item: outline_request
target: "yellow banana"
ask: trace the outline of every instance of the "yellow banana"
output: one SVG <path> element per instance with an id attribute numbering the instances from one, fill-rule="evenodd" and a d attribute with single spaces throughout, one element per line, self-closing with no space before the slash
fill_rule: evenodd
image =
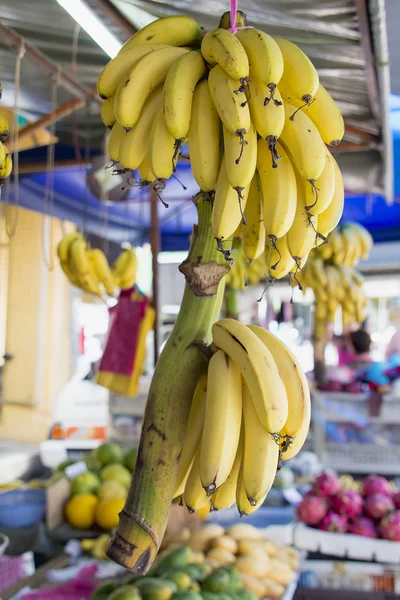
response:
<path id="1" fill-rule="evenodd" d="M 139 165 L 138 170 L 141 181 L 143 185 L 147 182 L 148 183 L 152 182 L 156 180 L 156 178 L 152 172 L 149 165 L 149 158 L 148 154 L 146 154 L 141 164 Z"/>
<path id="2" fill-rule="evenodd" d="M 270 276 L 276 279 L 280 279 L 287 275 L 291 270 L 295 263 L 294 260 L 290 254 L 287 244 L 287 236 L 285 235 L 276 241 L 274 245 L 270 242 L 267 246 L 266 251 L 266 260 L 268 268 L 268 272 Z"/>
<path id="3" fill-rule="evenodd" d="M 83 289 L 93 294 L 100 295 L 101 291 L 99 287 L 89 255 L 87 251 L 85 240 L 78 238 L 73 240 L 69 248 L 69 262 L 73 275 L 78 278 L 80 284 Z"/>
<path id="4" fill-rule="evenodd" d="M 293 117 L 296 108 L 289 104 L 285 104 L 285 124 L 280 139 L 289 153 L 300 175 L 306 180 L 312 183 L 321 176 L 326 160 L 325 146 L 319 133 L 317 128 L 307 115 L 300 111 Z"/>
<path id="5" fill-rule="evenodd" d="M 209 502 L 209 498 L 204 489 L 200 477 L 200 449 L 197 452 L 186 483 L 183 495 L 183 501 L 190 513 L 200 509 Z"/>
<path id="6" fill-rule="evenodd" d="M 258 326 L 249 325 L 249 329 L 254 332 L 265 345 L 271 353 L 277 365 L 281 378 L 284 382 L 287 394 L 288 402 L 288 418 L 280 434 L 285 438 L 283 443 L 290 444 L 292 440 L 296 438 L 301 428 L 304 432 L 303 424 L 306 423 L 310 424 L 311 414 L 311 406 L 309 386 L 306 377 L 302 368 L 296 357 L 286 345 L 279 339 L 271 333 Z M 306 438 L 303 437 L 303 444 Z"/>
<path id="7" fill-rule="evenodd" d="M 57 254 L 59 258 L 61 267 L 63 271 L 69 280 L 72 284 L 79 287 L 79 282 L 77 277 L 73 273 L 70 267 L 69 260 L 69 253 L 70 247 L 73 241 L 79 239 L 84 240 L 80 233 L 75 232 L 68 234 L 64 235 L 60 241 L 57 247 Z"/>
<path id="8" fill-rule="evenodd" d="M 194 93 L 188 138 L 189 152 L 193 175 L 201 190 L 208 192 L 215 190 L 216 188 L 220 163 L 220 145 L 219 141 L 220 133 L 218 113 L 212 100 L 207 79 L 199 83 L 196 88 Z"/>
<path id="9" fill-rule="evenodd" d="M 160 49 L 169 47 L 164 45 L 156 45 L 152 44 L 138 47 L 118 55 L 107 63 L 100 74 L 98 80 L 97 87 L 100 97 L 104 99 L 110 99 L 114 96 L 121 81 L 125 79 L 127 74 L 139 59 L 153 51 Z"/>
<path id="10" fill-rule="evenodd" d="M 6 147 L 0 140 L 0 170 L 5 170 L 7 152 Z"/>
<path id="11" fill-rule="evenodd" d="M 279 38 L 275 38 L 283 56 L 284 68 L 282 77 L 280 81 L 280 87 L 289 89 L 294 97 L 308 104 L 318 91 L 319 81 L 318 73 L 308 57 L 298 46 L 287 40 Z"/>
<path id="12" fill-rule="evenodd" d="M 119 286 L 119 280 L 124 272 L 125 273 L 132 258 L 131 259 L 132 250 L 135 251 L 131 248 L 127 248 L 122 250 L 122 251 L 116 259 L 113 264 L 111 268 L 113 276 L 116 280 Z"/>
<path id="13" fill-rule="evenodd" d="M 325 210 L 318 215 L 318 225 L 320 234 L 325 237 L 336 227 L 340 220 L 343 212 L 344 204 L 344 187 L 342 175 L 335 159 L 331 157 L 333 164 L 335 175 L 335 182 L 334 191 L 331 202 Z"/>
<path id="14" fill-rule="evenodd" d="M 192 51 L 176 59 L 169 70 L 164 84 L 163 93 L 163 111 L 165 123 L 168 131 L 174 138 L 182 143 L 188 134 L 190 121 L 193 96 L 196 85 L 200 78 L 205 74 L 206 68 L 202 55 L 200 51 Z"/>
<path id="15" fill-rule="evenodd" d="M 239 471 L 238 481 L 237 485 L 236 496 L 236 501 L 238 510 L 241 517 L 252 514 L 254 512 L 261 506 L 265 498 L 263 498 L 257 503 L 252 506 L 249 501 L 246 494 L 246 490 L 244 486 L 243 471 L 243 464 Z"/>
<path id="16" fill-rule="evenodd" d="M 13 164 L 12 158 L 10 153 L 5 146 L 4 146 L 6 154 L 5 153 L 5 158 L 3 166 L 4 167 L 0 169 L 0 185 L 4 183 L 7 178 L 11 175 Z"/>
<path id="17" fill-rule="evenodd" d="M 245 94 L 238 91 L 241 89 L 240 81 L 230 78 L 218 64 L 210 70 L 208 81 L 211 95 L 220 118 L 225 126 L 231 133 L 236 134 L 240 139 L 250 128 L 251 122 L 249 109 Z"/>
<path id="18" fill-rule="evenodd" d="M 343 241 L 344 251 L 345 255 L 344 260 L 344 264 L 352 266 L 360 260 L 363 251 L 359 236 L 355 230 L 351 228 L 347 227 L 343 227 L 341 233 Z"/>
<path id="19" fill-rule="evenodd" d="M 212 214 L 212 225 L 213 235 L 219 240 L 225 240 L 231 237 L 242 220 L 248 196 L 249 186 L 245 187 L 240 197 L 237 192 L 231 185 L 229 181 L 226 166 L 225 159 L 223 156 L 218 178 Z"/>
<path id="20" fill-rule="evenodd" d="M 332 249 L 328 241 L 328 244 L 323 244 L 322 246 L 318 247 L 318 251 L 320 256 L 323 260 L 329 260 L 332 256 Z"/>
<path id="21" fill-rule="evenodd" d="M 169 179 L 176 168 L 176 153 L 175 138 L 169 132 L 165 123 L 162 106 L 160 106 L 155 116 L 151 129 L 149 141 L 149 148 L 148 155 L 150 170 L 158 179 Z"/>
<path id="22" fill-rule="evenodd" d="M 121 268 L 117 270 L 118 284 L 121 289 L 127 289 L 133 286 L 135 282 L 136 278 L 137 266 L 137 257 L 134 248 L 130 248 L 130 249 L 123 251 L 127 253 L 127 258 L 126 262 L 123 262 Z M 113 271 L 114 274 L 114 268 Z"/>
<path id="23" fill-rule="evenodd" d="M 231 185 L 234 189 L 239 188 L 243 188 L 250 184 L 255 172 L 257 159 L 257 134 L 255 129 L 252 124 L 248 131 L 242 136 L 241 146 L 239 146 L 237 136 L 223 126 L 223 132 L 225 159 L 225 163 L 229 180 Z"/>
<path id="24" fill-rule="evenodd" d="M 204 424 L 201 443 L 199 472 L 203 487 L 208 495 L 214 492 L 226 481 L 232 469 L 239 444 L 239 440 L 242 416 L 242 391 L 240 370 L 232 359 L 227 356 L 222 350 L 218 350 L 210 359 L 208 369 L 206 404 Z"/>
<path id="25" fill-rule="evenodd" d="M 180 46 L 189 45 L 202 40 L 202 30 L 196 21 L 188 16 L 179 15 L 175 15 L 157 19 L 141 29 L 130 38 L 124 45 L 120 51 L 121 54 L 132 48 L 140 47 L 144 45 L 155 44 L 165 44 L 173 46 Z"/>
<path id="26" fill-rule="evenodd" d="M 297 187 L 295 175 L 290 159 L 278 142 L 276 149 L 281 159 L 277 165 L 273 162 L 268 144 L 265 140 L 259 138 L 258 143 L 257 167 L 260 177 L 264 199 L 263 212 L 263 216 L 266 235 L 274 244 L 276 240 L 284 236 L 288 231 L 292 225 L 295 216 L 297 201 Z"/>
<path id="27" fill-rule="evenodd" d="M 369 253 L 373 245 L 373 239 L 371 235 L 366 228 L 358 223 L 354 222 L 347 222 L 343 228 L 349 228 L 356 231 L 357 235 L 358 235 L 362 250 L 361 254 L 361 258 L 364 260 L 368 258 Z"/>
<path id="28" fill-rule="evenodd" d="M 190 470 L 193 464 L 196 452 L 201 442 L 205 414 L 207 387 L 207 375 L 202 375 L 199 380 L 195 390 L 191 406 L 181 454 L 175 488 L 174 498 L 183 494 Z"/>
<path id="29" fill-rule="evenodd" d="M 229 475 L 225 482 L 216 491 L 212 496 L 212 506 L 213 510 L 220 510 L 231 507 L 236 502 L 236 492 L 239 472 L 243 454 L 243 435 L 241 433 L 234 463 Z M 242 424 L 242 430 L 243 428 L 243 422 Z"/>
<path id="30" fill-rule="evenodd" d="M 301 260 L 302 259 L 307 256 L 313 247 L 317 238 L 318 217 L 308 214 L 304 205 L 304 195 L 298 184 L 298 194 L 296 211 L 293 223 L 287 234 L 287 242 L 289 251 L 299 268 Z"/>
<path id="31" fill-rule="evenodd" d="M 8 120 L 4 114 L 0 112 L 0 142 L 4 142 L 7 138 L 9 134 L 9 125 Z"/>
<path id="32" fill-rule="evenodd" d="M 166 77 L 171 66 L 178 57 L 188 52 L 185 48 L 166 47 L 150 52 L 138 60 L 127 74 L 121 81 L 116 91 L 114 108 L 117 120 L 124 128 L 129 129 L 135 125 L 145 104 L 150 93 L 162 83 Z"/>
<path id="33" fill-rule="evenodd" d="M 318 215 L 324 211 L 329 205 L 333 197 L 335 185 L 335 173 L 332 158 L 329 150 L 325 148 L 326 159 L 324 168 L 318 179 L 316 179 L 314 185 L 310 185 L 309 181 L 304 182 L 305 186 L 305 202 L 306 209 L 316 215 Z"/>
<path id="34" fill-rule="evenodd" d="M 242 80 L 246 82 L 249 75 L 249 63 L 246 52 L 242 45 L 237 37 L 225 29 L 218 28 L 210 31 L 203 37 L 201 48 L 202 55 L 209 65 L 214 66 L 217 64 L 225 71 L 227 75 L 233 79 Z"/>
<path id="35" fill-rule="evenodd" d="M 120 145 L 119 156 L 119 161 L 125 168 L 134 170 L 138 168 L 145 158 L 149 145 L 149 137 L 153 122 L 157 112 L 161 105 L 162 95 L 162 86 L 160 86 L 152 92 L 144 106 L 136 125 L 124 136 Z"/>
<path id="36" fill-rule="evenodd" d="M 279 47 L 275 40 L 269 35 L 263 31 L 253 28 L 244 28 L 237 31 L 236 35 L 246 51 L 249 63 L 250 76 L 251 82 L 257 77 L 267 88 L 268 92 L 264 99 L 267 101 L 275 99 L 280 101 L 274 94 L 283 74 L 284 66 L 283 57 Z"/>
<path id="37" fill-rule="evenodd" d="M 119 162 L 119 155 L 122 143 L 125 137 L 126 133 L 125 129 L 117 122 L 115 122 L 112 128 L 108 138 L 107 147 L 108 154 L 111 160 L 115 162 Z"/>
<path id="38" fill-rule="evenodd" d="M 116 286 L 116 282 L 110 268 L 106 257 L 103 252 L 99 249 L 93 249 L 88 252 L 93 265 L 95 273 L 98 279 L 104 286 L 106 292 L 110 295 L 114 293 Z"/>
<path id="39" fill-rule="evenodd" d="M 328 314 L 328 307 L 326 303 L 316 302 L 315 305 L 315 318 L 319 320 L 326 319 Z"/>
<path id="40" fill-rule="evenodd" d="M 244 253 L 247 259 L 251 261 L 257 259 L 263 252 L 265 248 L 265 230 L 263 222 L 263 193 L 259 176 L 256 171 L 251 183 L 245 211 L 244 214 L 246 223 L 243 227 L 243 231 L 242 244 Z"/>
<path id="41" fill-rule="evenodd" d="M 114 109 L 114 97 L 112 96 L 104 100 L 101 106 L 101 118 L 103 122 L 106 127 L 111 129 L 116 121 Z"/>
<path id="42" fill-rule="evenodd" d="M 251 117 L 258 134 L 263 138 L 267 140 L 272 148 L 276 143 L 276 139 L 280 137 L 285 123 L 285 113 L 283 104 L 280 93 L 277 88 L 274 92 L 274 100 L 265 104 L 265 100 L 270 90 L 260 79 L 252 76 L 249 86 L 249 90 L 247 93 Z"/>
<path id="43" fill-rule="evenodd" d="M 343 138 L 344 132 L 344 121 L 342 115 L 338 106 L 331 96 L 320 83 L 318 89 L 314 97 L 314 101 L 303 109 L 317 127 L 324 142 L 328 145 L 337 146 Z"/>
<path id="44" fill-rule="evenodd" d="M 319 285 L 326 288 L 328 284 L 328 279 L 327 274 L 324 267 L 324 263 L 322 258 L 315 258 L 310 265 L 312 275 L 316 281 L 317 285 Z"/>
<path id="45" fill-rule="evenodd" d="M 329 234 L 328 239 L 328 244 L 331 246 L 333 254 L 344 253 L 344 242 L 343 237 L 339 229 L 335 229 Z"/>
<path id="46" fill-rule="evenodd" d="M 278 433 L 285 424 L 288 413 L 288 402 L 285 388 L 271 354 L 254 333 L 241 323 L 232 319 L 222 319 L 213 325 L 212 332 L 214 342 L 217 347 L 223 350 L 238 366 L 244 379 L 250 390 L 258 417 L 263 427 L 272 433 Z"/>

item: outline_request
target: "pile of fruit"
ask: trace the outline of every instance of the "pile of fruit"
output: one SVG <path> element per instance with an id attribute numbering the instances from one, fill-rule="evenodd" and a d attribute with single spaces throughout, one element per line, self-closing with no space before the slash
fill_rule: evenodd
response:
<path id="1" fill-rule="evenodd" d="M 400 541 L 400 491 L 393 484 L 383 477 L 375 475 L 368 476 L 361 485 L 349 484 L 349 478 L 340 480 L 334 473 L 323 472 L 315 480 L 311 490 L 297 507 L 297 517 L 306 524 L 324 531 L 339 533 L 348 533 L 371 538 L 381 538 L 393 541 Z"/>
<path id="2" fill-rule="evenodd" d="M 296 455 L 301 448 L 307 436 L 310 419 L 310 400 L 308 384 L 299 362 L 285 344 L 269 332 L 257 326 L 246 326 L 233 319 L 223 319 L 212 325 L 213 343 L 207 372 L 198 381 L 191 407 L 180 459 L 174 497 L 193 511 L 209 506 L 216 510 L 228 508 L 236 502 L 240 515 L 252 514 L 262 504 L 273 483 L 281 459 L 285 460 Z"/>
<path id="3" fill-rule="evenodd" d="M 229 12 L 222 16 L 219 28 L 204 33 L 194 20 L 185 16 L 171 16 L 153 21 L 127 41 L 117 56 L 106 65 L 98 79 L 98 93 L 103 98 L 102 117 L 106 126 L 111 128 L 108 146 L 110 158 L 127 170 L 138 170 L 138 185 L 152 184 L 157 193 L 161 194 L 167 180 L 174 176 L 182 147 L 187 141 L 193 175 L 204 197 L 213 203 L 212 230 L 221 251 L 229 258 L 229 243 L 225 246 L 242 222 L 244 253 L 250 261 L 263 254 L 267 242 L 267 263 L 273 276 L 279 278 L 288 273 L 294 264 L 301 265 L 319 238 L 323 240 L 339 221 L 343 210 L 344 194 L 342 178 L 337 163 L 325 145 L 337 146 L 344 135 L 344 123 L 338 106 L 320 83 L 316 69 L 308 58 L 295 44 L 246 25 L 245 15 L 238 11 L 236 21 L 230 29 Z"/>
<path id="4" fill-rule="evenodd" d="M 293 275 L 293 282 L 300 285 L 304 292 L 309 288 L 313 291 L 315 298 L 314 331 L 316 339 L 324 338 L 327 334 L 328 324 L 334 322 L 337 309 L 341 307 L 343 327 L 345 330 L 350 325 L 357 323 L 361 324 L 367 318 L 366 310 L 367 300 L 362 286 L 363 278 L 355 269 L 359 261 L 367 258 L 374 242 L 367 229 L 356 223 L 349 222 L 335 229 L 328 237 L 328 243 L 322 246 L 316 251 L 312 253 L 306 265 L 301 271 Z"/>
<path id="5" fill-rule="evenodd" d="M 89 293 L 99 296 L 106 294 L 111 296 L 115 294 L 117 289 L 130 289 L 134 284 L 136 279 L 137 261 L 135 250 L 131 247 L 124 249 L 110 268 L 106 257 L 100 248 L 90 249 L 84 237 L 78 231 L 64 236 L 58 245 L 57 252 L 61 267 L 70 282 L 75 286 Z"/>
<path id="6" fill-rule="evenodd" d="M 105 530 L 110 530 L 118 525 L 118 515 L 124 506 L 131 480 L 131 475 L 136 464 L 137 448 L 132 448 L 124 454 L 118 444 L 104 443 L 85 458 L 89 470 L 74 477 L 70 482 L 70 497 L 65 508 L 65 516 L 68 523 L 75 528 L 83 530 L 91 529 L 95 525 Z M 64 469 L 74 463 L 74 461 L 67 461 L 59 466 L 55 479 L 64 476 Z"/>
<path id="7" fill-rule="evenodd" d="M 4 184 L 9 177 L 12 171 L 13 164 L 11 155 L 7 148 L 5 144 L 9 134 L 9 124 L 7 119 L 4 115 L 0 113 L 0 187 Z M 0 83 L 0 100 L 2 95 L 2 88 Z"/>
<path id="8" fill-rule="evenodd" d="M 163 548 L 148 576 L 142 577 L 126 576 L 123 583 L 114 580 L 102 584 L 94 593 L 90 600 L 105 598 L 109 600 L 171 600 L 252 600 L 269 597 L 279 598 L 283 596 L 286 585 L 292 581 L 299 566 L 299 556 L 297 550 L 266 539 L 260 531 L 251 526 L 242 524 L 234 525 L 226 531 L 220 526 L 209 524 L 191 533 L 189 529 L 183 529 L 179 534 L 164 541 Z"/>

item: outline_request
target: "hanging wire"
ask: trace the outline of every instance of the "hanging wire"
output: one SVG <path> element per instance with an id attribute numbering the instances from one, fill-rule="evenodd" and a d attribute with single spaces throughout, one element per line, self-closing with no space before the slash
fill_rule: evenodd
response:
<path id="1" fill-rule="evenodd" d="M 47 148 L 47 156 L 46 175 L 44 197 L 44 216 L 42 224 L 42 257 L 44 264 L 49 271 L 53 271 L 55 267 L 54 260 L 54 254 L 53 233 L 52 220 L 54 216 L 54 179 L 55 157 L 55 134 L 56 126 L 55 113 L 57 106 L 57 98 L 58 88 L 60 84 L 61 70 L 59 66 L 56 74 L 52 79 L 51 106 L 52 122 L 50 128 L 50 142 Z M 48 236 L 46 226 L 48 222 L 50 217 L 50 233 Z"/>
<path id="2" fill-rule="evenodd" d="M 7 211 L 5 214 L 5 221 L 6 233 L 10 239 L 14 237 L 17 229 L 19 206 L 19 173 L 18 124 L 18 118 L 19 98 L 21 74 L 21 63 L 25 53 L 25 44 L 22 39 L 16 56 L 15 73 L 15 85 L 12 134 L 11 138 L 14 182 L 14 198 L 15 212 L 13 222 L 11 225 L 8 220 Z M 9 178 L 6 185 L 5 203 L 9 204 L 10 188 L 10 178 Z"/>
<path id="3" fill-rule="evenodd" d="M 87 235 L 87 230 L 89 207 L 89 198 L 88 175 L 88 166 L 90 162 L 91 151 L 90 134 L 90 121 L 91 113 L 90 109 L 92 101 L 88 101 L 86 105 L 85 134 L 85 140 L 84 163 L 83 168 L 85 188 L 84 203 L 83 226 L 83 234 L 86 239 Z"/>
<path id="4" fill-rule="evenodd" d="M 109 257 L 110 248 L 109 239 L 109 208 L 108 204 L 109 198 L 109 192 L 105 185 L 100 184 L 100 188 L 101 192 L 100 198 L 102 206 L 103 216 L 103 242 L 102 242 L 104 254 Z M 108 163 L 107 149 L 108 133 L 106 133 L 104 137 L 103 144 L 103 168 L 105 169 Z"/>

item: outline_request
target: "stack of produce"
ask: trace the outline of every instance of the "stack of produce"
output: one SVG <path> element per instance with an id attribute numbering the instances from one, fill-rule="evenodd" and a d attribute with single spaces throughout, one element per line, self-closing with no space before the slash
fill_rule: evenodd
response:
<path id="1" fill-rule="evenodd" d="M 103 98 L 102 117 L 105 125 L 111 128 L 108 146 L 110 158 L 127 170 L 138 170 L 141 186 L 152 182 L 157 193 L 163 190 L 167 180 L 174 175 L 182 146 L 188 142 L 193 175 L 205 197 L 213 202 L 212 229 L 220 249 L 229 258 L 229 247 L 224 247 L 242 221 L 244 254 L 252 261 L 263 253 L 266 244 L 271 274 L 279 278 L 288 273 L 294 262 L 304 261 L 318 238 L 323 239 L 338 223 L 342 213 L 344 197 L 342 178 L 337 163 L 325 145 L 336 146 L 344 135 L 344 123 L 339 108 L 319 81 L 317 71 L 305 54 L 294 44 L 254 28 L 247 28 L 244 13 L 238 13 L 236 25 L 231 32 L 227 15 L 222 16 L 220 27 L 204 34 L 193 18 L 174 16 L 159 19 L 144 28 L 127 41 L 117 56 L 106 65 L 98 80 L 98 93 Z"/>
<path id="2" fill-rule="evenodd" d="M 285 460 L 296 455 L 302 447 L 308 432 L 310 417 L 310 401 L 308 385 L 300 364 L 285 344 L 269 332 L 257 326 L 246 326 L 233 319 L 222 319 L 212 326 L 213 342 L 208 370 L 199 380 L 193 398 L 182 449 L 174 495 L 193 512 L 209 504 L 216 510 L 227 508 L 236 503 L 241 515 L 251 514 L 262 504 L 272 485 L 281 459 Z"/>
<path id="3" fill-rule="evenodd" d="M 381 538 L 393 541 L 400 541 L 400 491 L 385 478 L 377 475 L 371 475 L 366 478 L 362 485 L 349 485 L 349 479 L 341 480 L 333 473 L 323 472 L 315 480 L 311 490 L 298 506 L 297 511 L 298 518 L 309 526 L 325 531 L 337 533 L 348 533 L 371 538 Z"/>
<path id="4" fill-rule="evenodd" d="M 4 184 L 9 177 L 12 171 L 13 164 L 11 155 L 7 148 L 5 144 L 9 134 L 9 126 L 7 118 L 2 114 L 0 112 L 0 187 Z M 2 88 L 0 83 L 0 100 L 2 95 Z"/>
<path id="5" fill-rule="evenodd" d="M 117 289 L 129 289 L 134 285 L 136 277 L 137 260 L 134 248 L 124 248 L 114 263 L 110 268 L 106 257 L 100 249 L 90 249 L 84 237 L 76 232 L 65 235 L 58 245 L 57 252 L 62 270 L 73 285 L 89 293 L 100 296 L 105 294 L 113 296 Z"/>
<path id="6" fill-rule="evenodd" d="M 316 340 L 327 336 L 328 324 L 333 322 L 337 311 L 340 306 L 344 330 L 350 325 L 357 323 L 362 324 L 367 317 L 366 310 L 367 300 L 362 286 L 363 278 L 355 269 L 359 261 L 367 258 L 374 242 L 367 229 L 356 223 L 349 222 L 335 229 L 328 237 L 328 242 L 312 253 L 305 267 L 293 275 L 293 285 L 299 284 L 304 292 L 309 288 L 313 291 L 315 298 L 314 331 Z"/>
<path id="7" fill-rule="evenodd" d="M 103 583 L 92 596 L 92 600 L 103 598 L 111 600 L 140 600 L 170 600 L 252 600 L 269 597 L 279 598 L 283 596 L 286 586 L 294 579 L 296 570 L 299 566 L 299 556 L 296 550 L 267 539 L 256 529 L 248 525 L 240 524 L 234 525 L 226 531 L 221 526 L 209 524 L 192 533 L 186 529 L 178 535 L 165 540 L 163 548 L 148 577 L 133 577 L 129 575 L 124 578 L 124 587 L 116 580 Z"/>

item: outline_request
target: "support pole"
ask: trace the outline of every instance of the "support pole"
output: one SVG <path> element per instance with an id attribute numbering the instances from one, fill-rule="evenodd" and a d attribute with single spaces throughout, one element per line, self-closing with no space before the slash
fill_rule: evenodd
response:
<path id="1" fill-rule="evenodd" d="M 154 329 L 154 365 L 156 365 L 158 358 L 160 345 L 159 316 L 160 311 L 159 296 L 159 274 L 158 255 L 160 251 L 160 234 L 159 227 L 158 204 L 158 197 L 152 186 L 150 193 L 151 217 L 150 238 L 152 257 L 152 275 L 153 273 L 152 285 L 153 303 L 155 312 Z"/>

